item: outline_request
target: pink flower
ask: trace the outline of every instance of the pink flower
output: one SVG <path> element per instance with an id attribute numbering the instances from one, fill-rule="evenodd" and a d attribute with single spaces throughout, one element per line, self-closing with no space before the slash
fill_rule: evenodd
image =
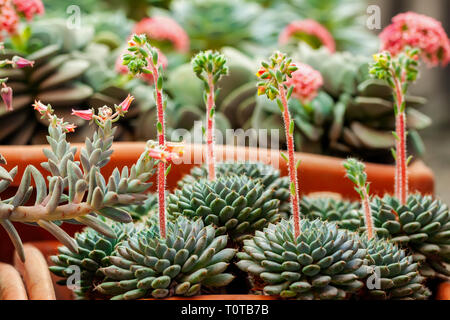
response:
<path id="1" fill-rule="evenodd" d="M 69 123 L 63 123 L 61 127 L 62 127 L 62 129 L 66 132 L 74 132 L 76 127 L 77 127 L 76 125 Z"/>
<path id="2" fill-rule="evenodd" d="M 33 105 L 34 109 L 38 111 L 42 116 L 52 110 L 50 109 L 52 108 L 48 108 L 50 107 L 43 104 L 43 103 L 39 101 L 35 101 L 35 103 Z"/>
<path id="3" fill-rule="evenodd" d="M 183 156 L 185 147 L 185 144 L 182 142 L 166 142 L 165 146 L 168 152 L 175 154 L 179 157 Z"/>
<path id="4" fill-rule="evenodd" d="M 19 68 L 32 67 L 34 66 L 34 61 L 31 61 L 24 58 L 18 56 L 14 56 L 12 60 L 14 69 L 15 68 Z"/>
<path id="5" fill-rule="evenodd" d="M 299 63 L 293 64 L 299 68 L 292 73 L 292 77 L 287 79 L 285 83 L 288 87 L 294 86 L 292 96 L 298 99 L 303 103 L 308 103 L 316 97 L 318 89 L 323 85 L 323 80 L 322 76 L 319 71 L 315 70 L 310 66 L 305 64 Z"/>
<path id="6" fill-rule="evenodd" d="M 73 115 L 77 116 L 85 120 L 91 120 L 93 116 L 93 112 L 92 109 L 86 110 L 76 110 L 72 109 L 72 115 Z"/>
<path id="7" fill-rule="evenodd" d="M 175 21 L 169 17 L 157 16 L 150 18 L 144 18 L 134 26 L 132 33 L 139 34 L 146 34 L 150 40 L 163 41 L 167 41 L 171 42 L 177 52 L 185 53 L 189 51 L 190 45 L 189 37 L 182 27 Z"/>
<path id="8" fill-rule="evenodd" d="M 9 1 L 3 1 L 1 2 L 0 3 L 0 39 L 2 39 L 2 32 L 5 31 L 9 34 L 13 34 L 16 32 L 19 21 L 19 18 L 16 12 Z"/>
<path id="9" fill-rule="evenodd" d="M 123 101 L 119 104 L 118 109 L 120 113 L 124 113 L 127 112 L 132 102 L 135 98 L 129 94 L 128 95 L 124 101 Z"/>
<path id="10" fill-rule="evenodd" d="M 28 20 L 32 20 L 35 14 L 36 15 L 40 15 L 44 14 L 45 11 L 44 6 L 41 0 L 13 0 L 13 2 L 17 10 L 18 11 L 24 14 L 26 19 Z"/>
<path id="11" fill-rule="evenodd" d="M 115 66 L 116 72 L 126 75 L 130 73 L 127 66 L 123 65 L 123 55 L 129 52 L 126 49 L 116 60 Z M 156 49 L 158 52 L 158 65 L 162 65 L 164 69 L 166 69 L 168 64 L 168 61 L 165 55 L 158 49 Z M 140 76 L 142 80 L 143 80 L 150 84 L 153 84 L 154 80 L 152 74 L 141 74 Z"/>
<path id="12" fill-rule="evenodd" d="M 440 62 L 444 67 L 450 60 L 450 41 L 440 22 L 430 17 L 412 12 L 400 13 L 392 19 L 391 25 L 387 26 L 379 36 L 381 40 L 381 51 L 388 50 L 392 55 L 396 55 L 402 51 L 407 46 L 420 49 L 423 60 L 430 66 L 437 66 Z"/>
<path id="13" fill-rule="evenodd" d="M 285 44 L 289 42 L 290 38 L 297 36 L 295 35 L 305 34 L 314 37 L 320 41 L 322 45 L 326 47 L 332 53 L 334 53 L 336 48 L 335 42 L 333 37 L 327 29 L 316 21 L 311 19 L 305 19 L 307 20 L 295 21 L 291 23 L 283 29 L 279 36 L 279 44 Z"/>
<path id="14" fill-rule="evenodd" d="M 169 152 L 158 147 L 153 147 L 155 148 L 148 148 L 147 151 L 147 156 L 154 159 L 163 161 L 164 162 L 171 161 L 179 158 L 178 155 L 179 154 Z"/>
<path id="15" fill-rule="evenodd" d="M 13 92 L 12 88 L 8 86 L 4 83 L 2 83 L 1 96 L 4 102 L 6 110 L 8 111 L 12 111 L 13 109 L 12 101 L 13 99 Z"/>

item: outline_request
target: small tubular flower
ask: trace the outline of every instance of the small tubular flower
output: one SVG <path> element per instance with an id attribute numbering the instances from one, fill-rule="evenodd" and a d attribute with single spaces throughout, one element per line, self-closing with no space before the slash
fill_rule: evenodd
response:
<path id="1" fill-rule="evenodd" d="M 436 66 L 440 64 L 445 67 L 450 61 L 450 41 L 440 22 L 430 17 L 412 12 L 400 13 L 392 19 L 392 23 L 384 29 L 379 36 L 381 41 L 381 51 L 388 51 L 395 56 L 401 52 L 407 47 L 420 49 L 421 53 L 421 58 L 426 62 L 428 66 Z"/>
<path id="2" fill-rule="evenodd" d="M 4 83 L 2 83 L 1 96 L 4 103 L 7 111 L 12 111 L 13 109 L 12 100 L 13 102 L 13 92 L 12 88 L 8 86 Z"/>
<path id="3" fill-rule="evenodd" d="M 279 44 L 285 44 L 289 42 L 291 38 L 300 37 L 304 35 L 312 37 L 316 39 L 332 53 L 334 53 L 336 49 L 336 45 L 333 37 L 330 33 L 326 28 L 316 21 L 311 19 L 305 19 L 307 20 L 296 21 L 292 22 L 283 29 L 279 36 Z"/>
<path id="4" fill-rule="evenodd" d="M 292 96 L 298 99 L 303 103 L 308 103 L 316 97 L 318 90 L 323 84 L 323 79 L 321 73 L 310 66 L 306 64 L 299 63 L 295 63 L 298 69 L 291 74 L 292 77 L 287 79 L 286 84 L 288 87 L 293 86 Z"/>
<path id="5" fill-rule="evenodd" d="M 129 94 L 128 95 L 116 108 L 116 111 L 120 114 L 122 115 L 127 112 L 131 104 L 135 98 Z"/>
<path id="6" fill-rule="evenodd" d="M 169 41 L 173 46 L 175 50 L 179 52 L 184 53 L 188 52 L 190 48 L 190 44 L 189 37 L 183 28 L 174 20 L 168 17 L 158 16 L 149 18 L 145 18 L 136 24 L 133 29 L 132 33 L 139 34 L 147 34 L 148 39 L 152 40 L 161 41 Z"/>
<path id="7" fill-rule="evenodd" d="M 85 120 L 92 120 L 93 116 L 93 111 L 92 109 L 86 110 L 76 110 L 72 109 L 72 115 L 78 116 L 79 117 Z"/>
<path id="8" fill-rule="evenodd" d="M 13 68 L 18 68 L 33 67 L 34 65 L 34 61 L 31 61 L 19 56 L 14 56 L 12 59 L 12 64 Z"/>

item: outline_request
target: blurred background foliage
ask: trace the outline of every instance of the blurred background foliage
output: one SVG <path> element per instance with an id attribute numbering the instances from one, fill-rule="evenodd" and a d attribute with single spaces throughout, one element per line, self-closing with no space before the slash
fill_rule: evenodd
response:
<path id="1" fill-rule="evenodd" d="M 204 121 L 204 108 L 201 84 L 193 74 L 190 64 L 190 57 L 200 50 L 214 49 L 223 51 L 227 59 L 231 73 L 220 81 L 221 90 L 217 97 L 217 128 L 223 131 L 229 128 L 282 129 L 282 123 L 277 107 L 266 100 L 257 98 L 255 71 L 260 60 L 277 48 L 286 51 L 297 60 L 309 64 L 322 73 L 325 85 L 312 104 L 313 108 L 306 108 L 297 100 L 291 99 L 290 106 L 296 126 L 297 150 L 345 157 L 351 155 L 373 162 L 393 162 L 389 151 L 393 144 L 391 132 L 394 126 L 390 90 L 383 84 L 368 77 L 367 66 L 379 46 L 377 35 L 366 28 L 367 6 L 375 1 L 347 0 L 172 0 L 81 0 L 77 1 L 43 0 L 47 14 L 33 22 L 17 36 L 7 41 L 6 55 L 21 54 L 36 61 L 35 68 L 28 70 L 1 70 L 1 76 L 8 76 L 15 93 L 15 111 L 7 115 L 0 106 L 0 144 L 27 144 L 44 142 L 45 126 L 29 107 L 36 98 L 51 104 L 70 121 L 76 122 L 80 129 L 72 137 L 73 141 L 82 141 L 90 129 L 82 120 L 73 118 L 70 114 L 71 108 L 83 109 L 118 103 L 130 92 L 137 97 L 127 117 L 120 123 L 117 140 L 144 140 L 156 137 L 156 128 L 149 124 L 155 123 L 156 113 L 150 80 L 134 79 L 116 71 L 117 61 L 136 23 L 147 17 L 169 17 L 178 23 L 190 38 L 190 52 L 181 53 L 166 43 L 160 48 L 168 61 L 165 73 L 165 87 L 168 98 L 168 128 L 182 128 L 193 131 L 194 121 Z M 278 45 L 278 35 L 291 22 L 305 19 L 314 19 L 325 27 L 335 39 L 337 52 L 332 54 L 324 48 L 313 49 L 301 41 L 284 46 Z M 425 152 L 419 132 L 431 125 L 431 119 L 421 111 L 427 100 L 419 96 L 410 96 L 408 107 L 410 133 L 409 138 L 410 149 L 418 156 Z M 73 5 L 77 5 L 81 12 L 80 28 L 74 29 L 67 23 L 74 13 Z M 284 148 L 283 130 L 280 130 L 280 148 Z M 385 26 L 390 18 L 383 12 Z"/>

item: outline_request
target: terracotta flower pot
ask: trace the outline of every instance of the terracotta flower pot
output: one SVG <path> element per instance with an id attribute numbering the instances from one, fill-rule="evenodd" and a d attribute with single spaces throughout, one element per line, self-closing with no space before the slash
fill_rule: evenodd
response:
<path id="1" fill-rule="evenodd" d="M 343 198 L 359 199 L 351 182 L 345 178 L 345 171 L 342 165 L 343 159 L 333 157 L 301 153 L 297 153 L 296 158 L 303 160 L 298 173 L 300 184 L 300 193 L 305 194 L 313 192 L 329 191 L 341 194 Z M 17 189 L 22 175 L 27 164 L 32 164 L 45 175 L 49 174 L 41 168 L 40 163 L 46 161 L 42 149 L 49 146 L 35 145 L 33 146 L 0 146 L 0 152 L 8 162 L 5 168 L 10 169 L 17 165 L 19 170 L 13 184 L 6 192 L 2 194 L 2 199 L 13 195 Z M 267 163 L 279 168 L 283 175 L 287 175 L 287 167 L 278 150 L 263 149 L 227 146 L 216 146 L 216 161 L 259 161 Z M 141 142 L 124 143 L 118 142 L 113 145 L 114 152 L 111 157 L 111 161 L 101 171 L 107 178 L 115 167 L 131 166 L 145 149 L 145 143 Z M 202 163 L 205 148 L 201 145 L 187 145 L 182 163 L 175 163 L 168 177 L 167 185 L 170 190 L 174 189 L 181 178 L 190 171 L 192 167 Z M 367 163 L 366 167 L 369 181 L 371 181 L 371 191 L 375 194 L 393 193 L 394 184 L 394 166 L 378 164 Z M 432 171 L 421 161 L 416 161 L 409 167 L 410 190 L 432 195 L 434 191 L 434 177 Z M 52 236 L 42 229 L 22 224 L 15 224 L 24 242 L 52 239 Z M 0 229 L 0 261 L 11 261 L 13 248 L 4 230 Z M 80 229 L 80 225 L 72 225 L 65 223 L 62 227 L 71 234 Z M 80 149 L 81 144 L 73 144 Z M 155 191 L 155 184 L 151 190 Z M 156 180 L 156 175 L 152 178 Z"/>
<path id="2" fill-rule="evenodd" d="M 25 287 L 20 274 L 13 266 L 5 263 L 0 263 L 0 300 L 26 300 L 28 299 Z"/>
<path id="3" fill-rule="evenodd" d="M 438 287 L 438 291 L 436 295 L 436 300 L 450 300 L 450 283 L 449 281 L 441 283 Z"/>

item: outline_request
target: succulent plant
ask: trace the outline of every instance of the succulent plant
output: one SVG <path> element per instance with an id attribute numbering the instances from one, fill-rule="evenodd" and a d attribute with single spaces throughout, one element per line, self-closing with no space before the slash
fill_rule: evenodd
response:
<path id="1" fill-rule="evenodd" d="M 211 49 L 217 50 L 224 46 L 236 46 L 240 45 L 245 41 L 251 40 L 253 36 L 251 26 L 254 19 L 261 13 L 262 9 L 258 4 L 249 2 L 244 2 L 236 0 L 195 0 L 191 1 L 181 0 L 173 0 L 170 6 L 171 12 L 174 19 L 178 21 L 188 34 L 191 40 L 191 49 L 195 51 Z"/>
<path id="2" fill-rule="evenodd" d="M 304 44 L 299 46 L 293 53 L 293 61 L 301 61 L 320 71 L 324 80 L 323 89 L 311 103 L 311 108 L 306 108 L 299 100 L 291 99 L 289 108 L 299 133 L 296 137 L 297 143 L 296 148 L 303 151 L 341 156 L 356 156 L 368 161 L 379 162 L 392 162 L 391 149 L 396 144 L 391 132 L 395 129 L 395 119 L 390 87 L 382 80 L 371 79 L 368 71 L 370 58 L 365 56 L 353 55 L 347 52 L 330 54 L 326 48 L 315 50 Z M 431 120 L 417 109 L 427 101 L 422 97 L 406 96 L 409 134 L 408 138 L 412 150 L 419 155 L 424 153 L 423 143 L 418 132 L 431 124 Z M 276 103 L 271 103 L 263 99 L 257 99 L 251 122 L 253 128 L 280 128 L 282 123 Z M 285 143 L 285 138 L 280 136 L 281 143 Z"/>
<path id="3" fill-rule="evenodd" d="M 311 220 L 320 219 L 327 221 L 334 222 L 341 228 L 353 231 L 358 231 L 363 224 L 362 218 L 359 210 L 360 206 L 358 202 L 354 202 L 346 200 L 339 200 L 331 198 L 319 198 L 304 196 L 300 203 L 300 211 L 302 215 Z"/>
<path id="4" fill-rule="evenodd" d="M 115 130 L 112 126 L 111 119 L 105 119 L 103 123 L 97 122 L 99 127 L 92 139 L 86 138 L 85 147 L 81 149 L 80 161 L 73 160 L 77 150 L 68 143 L 66 137 L 66 132 L 73 131 L 74 126 L 66 122 L 54 115 L 51 106 L 37 102 L 34 106 L 40 113 L 50 121 L 48 140 L 50 148 L 42 150 L 48 159 L 40 165 L 49 172 L 47 179 L 32 164 L 26 167 L 17 191 L 13 197 L 0 200 L 0 223 L 9 235 L 21 259 L 25 259 L 21 239 L 11 222 L 18 222 L 36 224 L 51 233 L 74 253 L 78 252 L 78 244 L 58 225 L 63 221 L 70 221 L 84 224 L 112 238 L 114 234 L 110 227 L 96 216 L 103 216 L 119 222 L 131 222 L 131 216 L 119 206 L 139 203 L 146 198 L 144 192 L 152 185 L 148 181 L 154 172 L 155 161 L 148 158 L 145 150 L 131 169 L 124 167 L 121 172 L 116 168 L 107 182 L 100 172 L 101 168 L 107 164 L 113 151 L 112 144 Z M 16 166 L 8 172 L 5 168 L 0 169 L 0 191 L 4 191 L 11 183 L 19 170 Z M 33 193 L 32 178 L 36 189 L 34 204 L 28 202 Z M 6 163 L 2 157 L 1 163 Z"/>
<path id="5" fill-rule="evenodd" d="M 289 200 L 290 196 L 289 189 L 289 181 L 288 177 L 280 177 L 280 171 L 269 165 L 258 162 L 246 162 L 242 163 L 236 162 L 227 162 L 223 163 L 218 163 L 216 166 L 218 176 L 239 175 L 237 176 L 245 175 L 253 179 L 260 179 L 266 190 L 274 190 L 273 198 L 280 200 L 278 212 L 282 217 L 288 217 L 290 213 L 290 207 Z M 200 179 L 207 177 L 207 170 L 205 166 L 198 167 L 194 167 L 189 174 L 184 176 L 183 179 L 178 182 L 179 187 L 182 187 L 186 184 L 191 184 Z"/>
<path id="6" fill-rule="evenodd" d="M 280 215 L 278 212 L 279 200 L 274 198 L 274 191 L 264 187 L 260 180 L 251 178 L 245 175 L 238 176 L 229 174 L 228 176 L 220 176 L 215 181 L 199 180 L 192 184 L 186 184 L 180 189 L 175 190 L 168 198 L 167 212 L 169 216 L 176 217 L 181 215 L 191 218 L 201 217 L 207 225 L 211 224 L 217 227 L 216 231 L 217 235 L 228 234 L 233 241 L 238 242 L 251 236 L 255 230 L 260 230 L 269 223 L 279 221 Z"/>
<path id="7" fill-rule="evenodd" d="M 367 264 L 360 269 L 365 275 L 367 272 L 365 267 L 369 266 L 372 270 L 374 281 L 370 283 L 373 287 L 367 289 L 362 297 L 367 298 L 387 300 L 395 300 L 399 299 L 406 300 L 423 300 L 428 298 L 431 293 L 422 283 L 426 279 L 419 274 L 419 264 L 413 261 L 413 257 L 407 254 L 405 250 L 401 249 L 398 245 L 386 240 L 374 238 L 370 240 L 363 236 L 361 240 L 363 247 L 367 249 Z M 367 282 L 371 281 L 370 276 Z"/>
<path id="8" fill-rule="evenodd" d="M 174 221 L 168 221 L 167 228 L 167 237 L 163 240 L 159 235 L 157 224 L 139 231 L 118 245 L 114 255 L 109 258 L 112 265 L 101 269 L 107 278 L 96 288 L 100 293 L 110 296 L 114 299 L 137 299 L 146 297 L 163 298 L 174 295 L 191 296 L 198 294 L 204 290 L 225 286 L 233 280 L 234 276 L 225 272 L 229 262 L 235 256 L 235 249 L 226 248 L 228 235 L 217 236 L 213 226 L 205 226 L 201 218 L 193 221 L 181 216 Z"/>
<path id="9" fill-rule="evenodd" d="M 448 206 L 441 201 L 434 199 L 430 196 L 425 196 L 418 194 L 413 194 L 408 196 L 407 201 L 405 205 L 401 205 L 397 198 L 387 195 L 382 198 L 377 197 L 371 202 L 371 206 L 375 228 L 378 235 L 384 237 L 391 238 L 394 243 L 398 243 L 412 249 L 414 260 L 420 262 L 420 271 L 423 276 L 428 277 L 438 277 L 446 279 L 450 276 L 450 233 L 449 229 L 450 225 L 450 215 Z"/>
<path id="10" fill-rule="evenodd" d="M 0 70 L 1 77 L 8 77 L 16 97 L 13 104 L 14 112 L 0 115 L 0 120 L 3 129 L 0 135 L 1 144 L 27 144 L 31 142 L 39 144 L 45 143 L 46 122 L 35 115 L 29 107 L 36 100 L 51 104 L 65 119 L 75 123 L 79 129 L 70 139 L 82 142 L 86 135 L 91 135 L 93 132 L 85 122 L 70 115 L 71 107 L 83 107 L 94 92 L 93 86 L 85 81 L 91 65 L 101 65 L 104 58 L 109 54 L 109 50 L 103 46 L 92 42 L 93 30 L 89 25 L 78 29 L 70 29 L 64 20 L 55 19 L 46 21 L 39 21 L 33 24 L 33 32 L 27 42 L 27 50 L 31 52 L 24 57 L 35 62 L 34 68 L 16 70 L 10 69 L 4 69 Z M 3 56 L 10 57 L 16 53 L 8 49 Z M 80 127 L 85 124 L 83 131 Z"/>
<path id="11" fill-rule="evenodd" d="M 244 241 L 243 251 L 237 253 L 237 266 L 251 275 L 255 290 L 261 290 L 264 294 L 281 296 L 283 298 L 308 299 L 346 299 L 363 287 L 364 283 L 360 281 L 366 277 L 361 267 L 365 262 L 366 252 L 356 234 L 338 228 L 336 224 L 319 220 L 310 221 L 306 219 L 300 220 L 300 236 L 295 240 L 293 219 L 283 220 L 277 224 L 270 224 L 262 231 L 256 231 L 255 236 L 251 239 Z"/>
<path id="12" fill-rule="evenodd" d="M 129 212 L 134 222 L 141 222 L 145 221 L 157 210 L 158 206 L 158 198 L 157 194 L 152 193 L 148 193 L 146 199 L 142 202 L 144 203 L 127 206 L 122 208 L 128 212 Z"/>
<path id="13" fill-rule="evenodd" d="M 114 233 L 114 237 L 109 237 L 102 234 L 91 228 L 86 228 L 81 232 L 75 234 L 74 238 L 78 245 L 78 253 L 74 253 L 65 246 L 58 247 L 58 254 L 50 257 L 51 262 L 55 265 L 49 267 L 49 270 L 54 274 L 65 279 L 58 280 L 58 284 L 66 286 L 70 285 L 74 286 L 74 294 L 77 299 L 88 299 L 95 295 L 93 289 L 103 280 L 104 276 L 100 269 L 110 265 L 109 259 L 118 244 L 135 232 L 134 226 L 131 222 L 127 224 L 115 222 L 109 223 L 105 221 L 110 226 Z M 78 267 L 80 272 L 80 277 L 79 282 L 70 283 L 69 277 L 76 271 L 74 266 Z"/>

